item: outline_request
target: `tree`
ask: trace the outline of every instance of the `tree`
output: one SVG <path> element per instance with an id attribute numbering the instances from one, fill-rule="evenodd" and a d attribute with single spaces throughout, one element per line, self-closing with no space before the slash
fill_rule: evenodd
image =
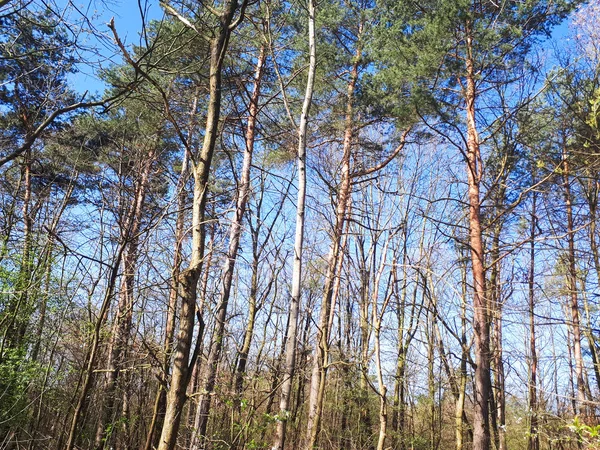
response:
<path id="1" fill-rule="evenodd" d="M 480 135 L 481 123 L 490 124 L 496 119 L 493 112 L 484 114 L 478 109 L 479 101 L 485 98 L 491 87 L 508 84 L 512 81 L 511 72 L 527 63 L 526 56 L 538 39 L 549 34 L 549 30 L 563 19 L 577 3 L 571 2 L 510 2 L 500 5 L 490 2 L 429 2 L 407 16 L 405 6 L 383 3 L 388 9 L 389 19 L 384 24 L 382 32 L 388 41 L 402 44 L 382 49 L 384 82 L 398 90 L 402 89 L 390 75 L 395 72 L 403 74 L 400 83 L 411 77 L 417 98 L 426 101 L 430 108 L 420 112 L 438 120 L 429 126 L 455 146 L 465 162 L 469 224 L 468 244 L 471 252 L 471 270 L 473 281 L 473 326 L 475 338 L 475 380 L 474 449 L 485 450 L 490 449 L 489 404 L 491 392 L 490 367 L 490 300 L 485 273 L 486 259 L 481 215 L 484 160 L 482 145 L 489 137 Z M 463 111 L 463 121 L 457 121 L 454 112 L 458 109 Z M 511 105 L 511 111 L 517 110 L 519 105 Z M 483 126 L 493 133 L 496 128 Z"/>
<path id="2" fill-rule="evenodd" d="M 204 256 L 206 206 L 212 159 L 216 145 L 221 105 L 222 69 L 231 34 L 243 19 L 248 1 L 228 0 L 220 9 L 208 9 L 218 23 L 215 27 L 210 39 L 209 100 L 202 149 L 193 162 L 194 190 L 192 226 L 192 253 L 188 268 L 180 274 L 179 293 L 181 300 L 181 313 L 179 330 L 175 352 L 175 361 L 169 390 L 167 396 L 167 406 L 158 450 L 172 450 L 175 446 L 190 373 L 189 360 L 196 314 L 197 284 L 201 273 Z M 166 9 L 174 14 L 187 25 L 190 23 L 170 6 L 165 4 Z"/>
<path id="3" fill-rule="evenodd" d="M 80 96 L 76 95 L 67 84 L 67 78 L 69 74 L 76 72 L 76 60 L 74 54 L 77 48 L 76 35 L 75 30 L 70 29 L 63 16 L 51 8 L 30 9 L 23 7 L 19 7 L 1 17 L 0 26 L 4 31 L 1 42 L 3 58 L 0 63 L 0 102 L 7 108 L 2 115 L 3 129 L 0 145 L 0 168 L 27 152 L 32 150 L 36 141 L 46 133 L 60 127 L 62 122 L 74 112 L 99 106 L 106 106 L 124 94 L 120 90 L 107 99 L 97 101 L 86 100 L 87 92 Z"/>
<path id="4" fill-rule="evenodd" d="M 196 433 L 193 438 L 191 447 L 195 449 L 198 441 L 202 442 L 206 435 L 211 399 L 216 380 L 217 368 L 220 360 L 224 337 L 227 309 L 231 291 L 236 260 L 239 249 L 243 223 L 250 192 L 250 178 L 253 156 L 259 107 L 260 91 L 266 57 L 266 51 L 264 43 L 260 48 L 256 64 L 245 135 L 245 148 L 243 161 L 237 189 L 235 214 L 230 227 L 229 238 L 229 247 L 227 251 L 222 273 L 222 283 L 215 327 L 213 334 L 212 343 L 207 363 L 208 369 L 201 399 L 198 407 Z"/>
<path id="5" fill-rule="evenodd" d="M 285 363 L 281 391 L 276 433 L 273 440 L 272 450 L 284 450 L 287 423 L 290 416 L 289 408 L 291 390 L 295 367 L 296 353 L 296 343 L 299 309 L 301 300 L 302 280 L 302 264 L 305 218 L 306 184 L 306 155 L 308 131 L 308 122 L 312 99 L 316 67 L 315 4 L 313 0 L 308 0 L 308 39 L 309 61 L 306 88 L 298 128 L 298 143 L 296 159 L 298 174 L 298 189 L 296 209 L 296 219 L 291 294 L 288 324 L 286 335 Z"/>

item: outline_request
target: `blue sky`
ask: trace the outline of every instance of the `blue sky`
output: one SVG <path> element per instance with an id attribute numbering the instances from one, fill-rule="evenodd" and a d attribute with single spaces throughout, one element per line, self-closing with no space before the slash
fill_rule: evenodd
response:
<path id="1" fill-rule="evenodd" d="M 140 31 L 142 27 L 142 16 L 140 10 L 140 6 L 137 1 L 115 0 L 104 2 L 92 0 L 86 3 L 80 3 L 74 2 L 78 10 L 88 16 L 96 29 L 96 36 L 92 33 L 86 33 L 80 36 L 80 40 L 88 50 L 83 52 L 81 56 L 83 60 L 90 60 L 93 64 L 80 64 L 78 73 L 74 74 L 71 78 L 72 87 L 78 92 L 83 93 L 87 91 L 91 94 L 100 94 L 106 86 L 97 76 L 98 69 L 108 67 L 112 64 L 121 62 L 122 58 L 112 41 L 112 33 L 106 24 L 114 17 L 115 26 L 120 37 L 126 45 L 140 44 Z M 146 1 L 142 0 L 142 6 L 146 11 L 146 21 L 160 19 L 163 15 L 162 9 L 156 1 Z M 72 11 L 73 21 L 79 21 L 81 16 L 78 12 Z"/>

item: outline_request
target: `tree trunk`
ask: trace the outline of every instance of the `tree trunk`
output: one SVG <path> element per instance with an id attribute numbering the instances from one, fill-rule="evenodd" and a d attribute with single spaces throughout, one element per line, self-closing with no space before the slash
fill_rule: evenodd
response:
<path id="1" fill-rule="evenodd" d="M 487 297 L 485 280 L 484 251 L 480 211 L 481 154 L 475 116 L 476 112 L 475 102 L 476 98 L 475 73 L 472 51 L 473 45 L 473 35 L 472 24 L 468 21 L 466 33 L 466 45 L 467 49 L 466 66 L 466 89 L 464 94 L 466 103 L 467 133 L 467 167 L 469 214 L 469 243 L 471 254 L 471 259 L 473 282 L 473 321 L 476 367 L 475 366 L 473 440 L 473 450 L 489 450 L 490 446 L 489 411 L 489 402 L 491 390 L 490 373 L 490 340 L 488 311 L 489 305 Z"/>
<path id="2" fill-rule="evenodd" d="M 81 389 L 73 415 L 66 445 L 64 450 L 73 450 L 80 421 L 85 414 L 87 407 L 87 402 L 93 379 L 93 373 L 96 361 L 99 346 L 101 339 L 101 332 L 103 323 L 113 297 L 118 273 L 122 258 L 127 242 L 123 241 L 120 245 L 111 268 L 108 283 L 100 310 L 95 324 L 92 341 L 89 352 L 87 356 L 87 361 Z"/>
<path id="3" fill-rule="evenodd" d="M 581 335 L 580 320 L 577 287 L 577 269 L 576 264 L 574 227 L 569 174 L 569 167 L 566 149 L 563 152 L 563 176 L 565 207 L 567 219 L 568 266 L 567 281 L 567 288 L 570 301 L 571 329 L 572 337 L 573 355 L 575 362 L 576 390 L 576 400 L 578 413 L 585 418 L 588 412 L 587 403 L 587 392 L 585 380 L 583 357 L 581 346 Z"/>
<path id="4" fill-rule="evenodd" d="M 494 371 L 495 387 L 495 409 L 493 417 L 495 444 L 496 450 L 506 450 L 505 425 L 505 416 L 504 373 L 502 339 L 502 284 L 500 266 L 500 250 L 499 246 L 500 242 L 501 222 L 499 221 L 494 228 L 494 233 L 492 239 L 492 247 L 490 252 L 491 268 L 489 296 L 490 294 L 490 303 L 493 308 L 494 321 L 493 326 Z M 505 193 L 503 188 L 500 188 L 496 201 L 498 206 L 504 198 Z"/>
<path id="5" fill-rule="evenodd" d="M 369 385 L 368 374 L 371 330 L 370 332 L 370 324 L 371 320 L 369 296 L 370 280 L 370 273 L 367 258 L 365 254 L 364 244 L 364 240 L 361 235 L 357 235 L 357 245 L 360 255 L 359 268 L 360 272 L 359 315 L 360 341 L 359 340 L 360 367 L 359 392 L 357 396 L 357 404 L 359 411 L 360 420 L 357 432 L 358 436 L 358 447 L 370 450 L 374 449 L 371 437 L 372 431 L 372 421 L 369 406 Z"/>
<path id="6" fill-rule="evenodd" d="M 379 402 L 379 430 L 377 442 L 377 450 L 384 450 L 387 434 L 388 421 L 387 394 L 387 387 L 384 380 L 382 360 L 381 357 L 381 332 L 384 315 L 393 293 L 392 285 L 397 281 L 396 272 L 396 262 L 395 257 L 392 262 L 392 273 L 386 287 L 386 291 L 380 309 L 378 306 L 380 295 L 381 278 L 387 263 L 386 257 L 389 244 L 392 237 L 389 236 L 381 251 L 381 261 L 375 277 L 371 294 L 371 298 L 373 318 L 374 352 L 376 374 Z M 371 252 L 372 258 L 375 258 L 376 252 Z M 376 245 L 376 238 L 374 238 L 375 243 L 372 245 Z"/>
<path id="7" fill-rule="evenodd" d="M 461 311 L 461 357 L 458 375 L 458 397 L 456 398 L 455 415 L 455 450 L 463 450 L 464 444 L 464 430 L 466 422 L 465 406 L 467 378 L 467 360 L 469 356 L 469 347 L 467 344 L 467 319 L 466 315 L 467 309 L 467 268 L 465 263 L 461 271 L 463 279 L 461 284 L 462 288 Z"/>
<path id="8" fill-rule="evenodd" d="M 538 420 L 537 391 L 537 368 L 538 364 L 536 342 L 535 319 L 535 241 L 537 225 L 537 194 L 534 190 L 532 199 L 530 233 L 530 261 L 528 277 L 529 311 L 529 322 L 530 328 L 529 333 L 530 355 L 529 404 L 530 418 L 528 442 L 527 450 L 539 450 Z M 532 182 L 535 184 L 535 174 Z"/>
<path id="9" fill-rule="evenodd" d="M 195 323 L 197 287 L 203 263 L 205 243 L 205 217 L 209 186 L 209 178 L 212 160 L 217 138 L 221 101 L 222 67 L 232 29 L 234 15 L 238 8 L 238 0 L 229 0 L 225 4 L 219 18 L 220 26 L 210 45 L 209 97 L 203 146 L 193 171 L 194 179 L 194 191 L 192 221 L 192 252 L 189 267 L 180 274 L 179 286 L 179 295 L 181 299 L 180 323 L 175 352 L 175 360 L 167 400 L 165 415 L 158 450 L 171 450 L 175 448 L 182 412 L 186 399 L 186 393 L 190 372 L 189 361 Z M 244 0 L 240 13 L 242 15 L 246 4 Z"/>
<path id="10" fill-rule="evenodd" d="M 117 385 L 120 373 L 123 369 L 131 332 L 134 302 L 134 282 L 138 256 L 139 236 L 150 172 L 156 151 L 152 148 L 144 160 L 136 192 L 123 227 L 123 239 L 126 243 L 123 259 L 123 271 L 116 313 L 108 351 L 108 369 L 105 388 L 99 414 L 100 420 L 97 429 L 95 444 L 96 448 L 114 447 L 115 435 L 119 432 L 118 428 L 112 427 L 111 434 L 107 435 L 109 424 L 115 417 L 117 406 Z M 116 445 L 117 450 L 122 447 Z"/>
<path id="11" fill-rule="evenodd" d="M 427 369 L 429 413 L 429 450 L 435 450 L 436 446 L 436 419 L 435 396 L 436 391 L 435 386 L 435 375 L 434 371 L 435 357 L 434 359 L 435 349 L 435 332 L 434 328 L 435 316 L 433 312 L 434 307 L 432 306 L 428 315 L 427 316 L 429 320 L 425 326 L 425 330 L 427 341 L 427 351 L 428 355 L 427 362 Z M 425 285 L 423 290 L 426 290 Z"/>
<path id="12" fill-rule="evenodd" d="M 349 82 L 347 88 L 345 126 L 341 165 L 341 178 L 338 192 L 335 222 L 325 279 L 324 292 L 317 331 L 309 395 L 309 407 L 305 449 L 308 450 L 316 447 L 321 422 L 324 386 L 326 381 L 327 371 L 327 361 L 329 350 L 329 334 L 331 330 L 331 322 L 330 317 L 337 299 L 335 294 L 344 255 L 342 241 L 342 237 L 347 217 L 350 213 L 349 209 L 351 193 L 350 167 L 354 124 L 353 102 L 356 83 L 358 79 L 358 69 L 361 58 L 361 47 L 359 42 L 356 49 Z M 359 25 L 359 40 L 362 30 L 362 25 Z"/>
<path id="13" fill-rule="evenodd" d="M 597 192 L 594 191 L 593 198 L 588 198 L 590 213 L 590 224 L 588 234 L 589 232 L 590 245 L 596 274 L 598 282 L 598 286 L 600 286 L 600 254 L 597 241 L 596 232 L 597 227 L 596 223 L 597 219 Z M 590 346 L 590 352 L 592 357 L 598 392 L 600 392 L 600 356 L 596 339 L 594 335 L 591 331 L 587 333 Z M 588 322 L 590 322 L 590 314 L 586 312 Z M 584 306 L 587 311 L 587 300 Z M 596 181 L 594 179 L 594 183 L 597 189 Z"/>
<path id="14" fill-rule="evenodd" d="M 260 94 L 260 86 L 266 54 L 266 48 L 262 46 L 259 54 L 255 72 L 254 86 L 249 109 L 249 117 L 247 125 L 245 139 L 246 147 L 243 160 L 242 171 L 237 193 L 236 208 L 229 235 L 229 246 L 221 277 L 222 282 L 220 300 L 217 310 L 217 314 L 215 328 L 208 360 L 206 378 L 198 408 L 197 416 L 199 420 L 190 446 L 190 450 L 195 450 L 199 448 L 204 448 L 203 442 L 205 438 L 207 429 L 209 412 L 224 338 L 227 310 L 233 279 L 234 270 L 240 242 L 244 217 L 250 192 L 250 178 L 258 112 L 258 102 Z"/>
<path id="15" fill-rule="evenodd" d="M 290 397 L 295 366 L 296 352 L 296 342 L 299 308 L 301 298 L 302 262 L 302 255 L 304 235 L 306 184 L 306 155 L 307 127 L 308 117 L 312 101 L 316 63 L 315 20 L 315 7 L 314 0 L 308 0 L 309 68 L 306 88 L 298 133 L 298 152 L 297 156 L 298 176 L 298 190 L 292 283 L 288 330 L 287 335 L 286 358 L 281 389 L 281 393 L 277 425 L 272 450 L 284 450 L 286 429 L 289 414 Z"/>
<path id="16" fill-rule="evenodd" d="M 22 345 L 31 314 L 30 309 L 30 289 L 33 284 L 34 267 L 31 250 L 32 244 L 33 215 L 31 204 L 32 189 L 31 170 L 31 149 L 27 149 L 23 156 L 22 176 L 24 189 L 22 210 L 23 224 L 23 230 L 21 259 L 13 295 L 4 311 L 5 317 L 0 321 L 0 325 L 6 320 L 7 322 L 0 347 L 0 363 L 2 363 L 6 348 L 17 349 Z"/>
<path id="17" fill-rule="evenodd" d="M 144 450 L 151 450 L 158 445 L 158 434 L 155 430 L 162 429 L 166 405 L 166 381 L 169 377 L 170 369 L 170 361 L 174 337 L 177 303 L 178 284 L 181 270 L 183 242 L 186 234 L 184 228 L 186 195 L 185 186 L 189 178 L 189 153 L 186 147 L 183 153 L 181 168 L 175 191 L 177 202 L 177 207 L 175 228 L 173 260 L 165 326 L 165 333 L 163 348 L 161 383 L 156 394 L 152 417 L 146 439 Z M 191 105 L 188 135 L 188 147 L 191 147 L 192 140 L 191 136 L 194 131 L 195 119 L 197 108 L 199 93 L 197 88 Z"/>

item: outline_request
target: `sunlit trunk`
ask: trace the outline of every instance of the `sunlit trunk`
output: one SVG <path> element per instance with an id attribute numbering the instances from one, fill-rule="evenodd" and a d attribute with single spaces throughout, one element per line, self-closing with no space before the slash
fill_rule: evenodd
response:
<path id="1" fill-rule="evenodd" d="M 298 189 L 293 266 L 291 294 L 287 335 L 286 353 L 281 392 L 277 425 L 272 447 L 273 450 L 284 450 L 286 431 L 289 415 L 290 398 L 296 358 L 296 342 L 299 310 L 301 298 L 302 283 L 302 256 L 304 236 L 306 189 L 306 157 L 308 117 L 312 101 L 316 64 L 315 17 L 315 5 L 314 0 L 308 0 L 308 26 L 309 62 L 308 75 L 298 134 L 297 166 L 298 170 Z"/>

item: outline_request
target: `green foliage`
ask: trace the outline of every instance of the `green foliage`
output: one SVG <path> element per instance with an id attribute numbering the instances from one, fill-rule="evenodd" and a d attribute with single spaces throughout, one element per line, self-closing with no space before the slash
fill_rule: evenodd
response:
<path id="1" fill-rule="evenodd" d="M 493 86 L 510 83 L 515 80 L 515 71 L 528 64 L 526 57 L 535 43 L 548 36 L 553 26 L 561 22 L 579 1 L 512 1 L 499 4 L 492 2 L 434 0 L 418 3 L 380 0 L 377 5 L 383 12 L 383 17 L 376 30 L 378 38 L 373 41 L 372 53 L 377 56 L 378 70 L 374 78 L 387 94 L 383 102 L 393 105 L 400 98 L 406 98 L 424 115 L 436 115 L 452 128 L 459 123 L 455 108 L 462 103 L 465 85 L 465 58 L 468 52 L 473 61 L 478 92 Z"/>
<path id="2" fill-rule="evenodd" d="M 24 8 L 16 12 L 0 16 L 0 28 L 2 32 L 0 39 L 0 154 L 14 150 L 14 145 L 21 142 L 25 135 L 33 130 L 57 107 L 74 102 L 74 94 L 69 90 L 66 80 L 67 76 L 75 71 L 75 60 L 70 52 L 73 44 L 66 29 L 49 9 L 33 13 Z M 65 122 L 56 121 L 49 130 L 59 128 Z"/>
<path id="3" fill-rule="evenodd" d="M 24 424 L 28 418 L 30 410 L 28 408 L 31 400 L 28 395 L 32 384 L 41 378 L 42 373 L 42 369 L 37 363 L 30 361 L 22 348 L 6 348 L 0 358 L 0 433 L 4 434 L 8 430 L 18 426 Z"/>
<path id="4" fill-rule="evenodd" d="M 596 147 L 600 141 L 600 88 L 597 88 L 593 94 L 591 99 L 589 100 L 590 108 L 586 122 L 586 123 L 590 128 L 592 132 L 590 138 L 586 144 L 587 147 L 589 147 L 596 143 Z"/>
<path id="5" fill-rule="evenodd" d="M 577 416 L 573 419 L 573 423 L 568 427 L 575 433 L 576 433 L 580 440 L 585 443 L 585 448 L 588 450 L 596 450 L 600 449 L 600 425 L 588 425 L 581 421 L 581 419 Z"/>

